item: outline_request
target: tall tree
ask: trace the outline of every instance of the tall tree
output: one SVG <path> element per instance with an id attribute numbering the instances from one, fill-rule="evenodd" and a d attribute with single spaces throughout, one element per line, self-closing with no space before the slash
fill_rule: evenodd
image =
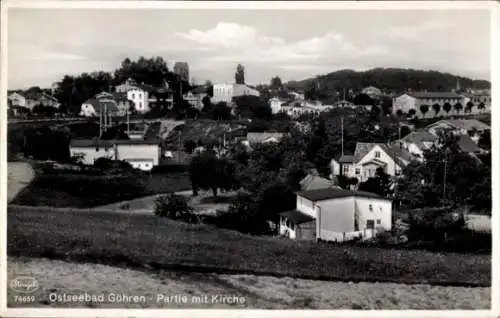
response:
<path id="1" fill-rule="evenodd" d="M 474 108 L 474 104 L 470 101 L 468 102 L 467 103 L 465 109 L 465 110 L 467 113 L 471 113 L 472 111 L 473 106 Z"/>
<path id="2" fill-rule="evenodd" d="M 441 108 L 440 104 L 435 103 L 435 104 L 432 105 L 432 107 L 435 113 L 435 117 L 437 116 L 441 109 Z"/>
<path id="3" fill-rule="evenodd" d="M 429 108 L 429 106 L 425 104 L 424 104 L 420 106 L 420 110 L 423 115 L 424 119 L 425 118 L 425 114 L 428 112 Z"/>
<path id="4" fill-rule="evenodd" d="M 478 110 L 482 111 L 480 112 L 484 111 L 485 107 L 486 108 L 484 103 L 481 102 L 477 107 L 478 107 Z"/>
<path id="5" fill-rule="evenodd" d="M 456 103 L 454 106 L 455 111 L 456 110 L 458 116 L 460 113 L 460 112 L 463 108 L 462 104 L 460 103 Z"/>
<path id="6" fill-rule="evenodd" d="M 235 78 L 235 83 L 238 84 L 245 84 L 244 66 L 242 64 L 238 64 L 236 69 Z"/>
<path id="7" fill-rule="evenodd" d="M 451 104 L 447 102 L 447 104 L 446 102 L 443 106 L 443 110 L 448 114 L 451 111 L 452 107 L 452 105 Z"/>
<path id="8" fill-rule="evenodd" d="M 187 62 L 176 62 L 173 69 L 174 73 L 179 76 L 181 81 L 188 82 L 189 82 L 189 66 Z"/>
<path id="9" fill-rule="evenodd" d="M 270 88 L 275 89 L 281 89 L 283 86 L 281 79 L 279 76 L 276 76 L 272 78 L 270 84 Z"/>

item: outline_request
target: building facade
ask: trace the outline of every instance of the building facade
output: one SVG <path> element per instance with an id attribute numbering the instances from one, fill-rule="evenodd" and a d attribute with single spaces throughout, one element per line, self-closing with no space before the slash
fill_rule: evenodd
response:
<path id="1" fill-rule="evenodd" d="M 233 97 L 249 95 L 254 96 L 260 96 L 260 92 L 257 90 L 244 84 L 215 84 L 213 87 L 213 96 L 212 100 L 214 103 L 223 102 L 229 103 L 232 102 Z"/>
<path id="2" fill-rule="evenodd" d="M 95 161 L 100 158 L 105 158 L 129 162 L 133 168 L 145 171 L 149 171 L 160 163 L 162 154 L 161 144 L 157 141 L 137 140 L 87 140 L 73 139 L 70 143 L 70 152 L 71 156 L 81 156 L 83 165 L 93 165 Z"/>
<path id="3" fill-rule="evenodd" d="M 451 92 L 416 92 L 412 93 L 406 93 L 394 98 L 393 99 L 393 113 L 398 113 L 396 112 L 401 111 L 407 115 L 412 109 L 416 111 L 416 116 L 420 118 L 429 118 L 437 116 L 450 116 L 456 114 L 454 106 L 458 103 L 462 105 L 462 110 L 464 109 L 467 101 L 464 96 Z M 436 114 L 433 108 L 433 104 L 438 104 L 440 108 L 439 112 Z M 423 113 L 421 109 L 422 104 L 428 106 L 427 112 Z M 445 104 L 450 104 L 450 110 L 448 113 L 445 109 Z"/>
<path id="4" fill-rule="evenodd" d="M 374 237 L 376 233 L 391 230 L 392 226 L 392 201 L 371 193 L 330 188 L 297 192 L 296 210 L 281 213 L 279 231 L 281 235 L 294 239 L 312 239 L 341 242 L 358 238 L 369 238 Z"/>

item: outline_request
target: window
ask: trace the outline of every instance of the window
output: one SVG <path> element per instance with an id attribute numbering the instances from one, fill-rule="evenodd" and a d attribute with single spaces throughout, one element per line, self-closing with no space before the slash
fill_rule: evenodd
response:
<path id="1" fill-rule="evenodd" d="M 379 219 L 377 219 L 377 224 L 380 225 L 381 224 L 381 220 Z"/>
<path id="2" fill-rule="evenodd" d="M 373 205 L 371 204 L 369 204 L 369 211 L 371 211 L 372 213 L 373 209 Z"/>
<path id="3" fill-rule="evenodd" d="M 139 108 L 141 108 L 142 110 L 143 106 L 142 101 L 140 101 L 139 104 Z"/>
<path id="4" fill-rule="evenodd" d="M 132 99 L 135 99 L 135 93 L 132 93 L 131 96 Z"/>
<path id="5" fill-rule="evenodd" d="M 375 220 L 367 220 L 366 224 L 366 228 L 369 229 L 374 229 L 375 226 L 374 221 Z"/>
<path id="6" fill-rule="evenodd" d="M 397 176 L 401 175 L 401 170 L 398 169 L 397 168 L 395 173 L 396 175 Z"/>
<path id="7" fill-rule="evenodd" d="M 375 154 L 375 158 L 380 158 L 381 154 L 380 155 L 380 151 L 376 151 Z"/>
<path id="8" fill-rule="evenodd" d="M 349 166 L 347 165 L 343 165 L 343 172 L 344 174 L 348 174 L 349 170 Z"/>
<path id="9" fill-rule="evenodd" d="M 355 170 L 355 174 L 358 175 L 360 174 L 360 168 L 356 168 Z"/>

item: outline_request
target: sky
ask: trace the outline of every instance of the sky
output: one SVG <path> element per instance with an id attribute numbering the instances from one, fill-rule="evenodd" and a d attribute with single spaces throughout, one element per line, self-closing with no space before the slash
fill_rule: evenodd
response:
<path id="1" fill-rule="evenodd" d="M 72 75 L 100 70 L 114 71 L 125 57 L 131 58 L 161 56 L 167 61 L 171 70 L 176 61 L 189 62 L 190 78 L 198 85 L 210 80 L 214 83 L 233 83 L 237 63 L 244 64 L 246 82 L 251 84 L 268 83 L 273 76 L 280 76 L 283 81 L 299 80 L 343 69 L 364 70 L 375 67 L 396 67 L 444 71 L 477 79 L 490 79 L 490 13 L 486 10 L 314 10 L 307 11 L 267 10 L 220 10 L 120 9 L 39 9 L 9 8 L 8 13 L 8 89 L 20 89 L 32 86 L 48 87 L 66 74 Z"/>

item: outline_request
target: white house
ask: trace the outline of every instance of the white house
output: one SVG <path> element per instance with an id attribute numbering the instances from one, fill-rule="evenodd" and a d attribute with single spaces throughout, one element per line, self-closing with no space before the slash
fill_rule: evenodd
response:
<path id="1" fill-rule="evenodd" d="M 333 106 L 335 107 L 333 108 L 356 108 L 356 105 L 353 103 L 346 100 L 339 100 L 341 101 L 336 101 Z"/>
<path id="2" fill-rule="evenodd" d="M 246 140 L 248 143 L 250 145 L 262 143 L 276 143 L 280 141 L 283 137 L 284 135 L 283 133 L 269 132 L 248 132 L 246 136 Z"/>
<path id="3" fill-rule="evenodd" d="M 361 93 L 368 95 L 370 98 L 374 99 L 378 99 L 381 97 L 382 93 L 383 92 L 379 89 L 373 86 L 368 86 L 361 91 Z"/>
<path id="4" fill-rule="evenodd" d="M 293 96 L 295 100 L 299 100 L 301 101 L 305 100 L 305 96 L 304 93 L 294 92 L 296 91 L 291 91 L 287 93 L 292 96 Z"/>
<path id="5" fill-rule="evenodd" d="M 16 92 L 14 92 L 8 95 L 8 100 L 9 100 L 11 105 L 13 106 L 22 107 L 27 107 L 27 103 L 26 98 L 22 95 Z"/>
<path id="6" fill-rule="evenodd" d="M 438 141 L 438 137 L 426 131 L 416 131 L 412 132 L 403 138 L 397 141 L 400 145 L 417 159 L 420 161 L 423 161 L 424 151 L 431 149 Z"/>
<path id="7" fill-rule="evenodd" d="M 133 79 L 129 78 L 123 83 L 115 87 L 115 93 L 121 93 L 126 94 L 128 100 L 130 100 L 135 106 L 135 110 L 140 113 L 144 113 L 148 112 L 151 108 L 153 104 L 157 103 L 159 98 L 164 99 L 165 102 L 172 103 L 172 99 L 171 92 L 168 87 L 168 83 L 165 83 L 165 87 L 160 88 L 156 88 L 150 85 L 136 83 Z"/>
<path id="8" fill-rule="evenodd" d="M 330 188 L 297 192 L 296 210 L 280 213 L 280 220 L 279 231 L 281 235 L 294 239 L 304 240 L 311 239 L 342 242 L 357 238 L 372 238 L 379 232 L 388 231 L 392 229 L 392 200 L 371 193 Z"/>
<path id="9" fill-rule="evenodd" d="M 366 143 L 358 142 L 353 156 L 345 155 L 337 159 L 331 159 L 330 166 L 333 176 L 340 174 L 351 178 L 357 178 L 359 182 L 363 182 L 375 176 L 378 168 L 382 168 L 387 175 L 394 176 L 399 176 L 406 165 L 414 159 L 412 155 L 404 149 L 395 145 L 390 145 L 379 143 Z"/>
<path id="10" fill-rule="evenodd" d="M 159 165 L 161 159 L 162 153 L 161 145 L 159 141 L 149 140 L 108 140 L 86 139 L 72 139 L 70 142 L 70 152 L 71 156 L 83 156 L 82 160 L 83 164 L 90 165 L 94 164 L 95 160 L 103 157 L 115 160 L 126 161 L 130 163 L 133 168 L 139 169 L 145 171 L 150 171 L 155 166 Z"/>
<path id="11" fill-rule="evenodd" d="M 213 89 L 213 96 L 212 101 L 215 103 L 220 102 L 224 102 L 228 103 L 232 102 L 233 97 L 248 95 L 255 96 L 260 96 L 260 92 L 257 90 L 247 85 L 243 84 L 214 84 Z"/>
<path id="12" fill-rule="evenodd" d="M 439 121 L 427 126 L 426 130 L 433 135 L 438 136 L 440 132 L 445 131 L 450 131 L 456 134 L 461 135 L 469 135 L 473 141 L 477 143 L 481 135 L 486 131 L 492 130 L 490 126 L 482 122 L 475 119 L 461 119 L 459 120 L 443 120 Z"/>
<path id="13" fill-rule="evenodd" d="M 444 116 L 450 116 L 456 113 L 454 106 L 459 102 L 465 109 L 466 100 L 464 96 L 451 92 L 409 92 L 393 98 L 393 114 L 400 110 L 404 113 L 409 113 L 410 110 L 415 110 L 417 116 L 421 118 L 425 117 Z M 424 115 L 421 110 L 421 105 L 428 105 L 428 110 Z M 435 104 L 441 105 L 438 113 L 436 114 L 432 106 Z M 449 112 L 445 112 L 444 105 L 448 103 L 451 108 Z"/>
<path id="14" fill-rule="evenodd" d="M 272 97 L 274 98 L 270 98 L 269 101 L 268 101 L 272 111 L 272 114 L 276 114 L 282 111 L 282 105 L 286 103 L 287 101 L 282 99 L 278 97 Z"/>

